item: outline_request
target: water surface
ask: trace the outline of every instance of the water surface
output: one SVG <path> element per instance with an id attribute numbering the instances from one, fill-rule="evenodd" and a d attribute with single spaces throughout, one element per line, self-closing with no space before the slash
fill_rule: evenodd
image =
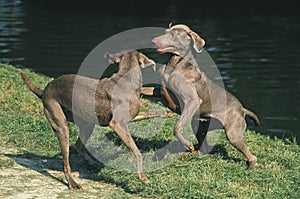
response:
<path id="1" fill-rule="evenodd" d="M 293 12 L 292 6 L 263 9 L 258 6 L 245 9 L 242 5 L 215 7 L 208 3 L 209 8 L 200 12 L 184 4 L 178 6 L 172 1 L 166 1 L 163 6 L 133 4 L 124 4 L 116 8 L 114 3 L 98 4 L 93 5 L 74 3 L 67 1 L 58 5 L 58 1 L 0 1 L 0 62 L 10 63 L 19 67 L 30 67 L 35 71 L 54 77 L 69 73 L 76 73 L 82 62 L 88 53 L 101 42 L 111 36 L 125 30 L 142 27 L 167 27 L 170 22 L 177 23 L 185 23 L 189 25 L 206 40 L 206 49 L 217 65 L 227 89 L 239 98 L 244 105 L 258 115 L 262 123 L 261 127 L 256 127 L 249 121 L 249 128 L 254 129 L 262 133 L 274 136 L 285 137 L 297 136 L 300 141 L 300 129 L 299 125 L 300 115 L 300 51 L 299 47 L 300 41 L 300 17 Z"/>

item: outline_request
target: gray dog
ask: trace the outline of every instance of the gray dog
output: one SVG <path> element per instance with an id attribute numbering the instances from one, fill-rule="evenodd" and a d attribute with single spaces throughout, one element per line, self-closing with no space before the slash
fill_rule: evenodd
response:
<path id="1" fill-rule="evenodd" d="M 155 68 L 155 62 L 136 50 L 124 53 L 110 55 L 111 61 L 119 63 L 119 70 L 112 77 L 99 80 L 89 78 L 77 75 L 64 75 L 52 81 L 46 87 L 44 91 L 34 85 L 24 71 L 21 71 L 21 75 L 24 81 L 31 91 L 39 97 L 43 102 L 45 114 L 58 138 L 64 162 L 64 173 L 70 189 L 82 189 L 80 185 L 75 182 L 71 176 L 71 170 L 69 162 L 69 130 L 66 121 L 74 121 L 76 115 L 76 123 L 80 130 L 80 134 L 81 142 L 79 139 L 76 144 L 82 146 L 88 139 L 96 123 L 102 126 L 110 126 L 118 135 L 134 156 L 136 161 L 138 178 L 146 184 L 150 182 L 143 173 L 142 160 L 142 156 L 131 135 L 128 128 L 128 123 L 132 121 L 138 115 L 140 108 L 140 90 L 142 82 L 142 76 L 141 69 L 151 65 Z"/>
<path id="2" fill-rule="evenodd" d="M 152 40 L 154 44 L 158 47 L 157 51 L 161 53 L 169 53 L 173 54 L 167 65 L 160 68 L 160 72 L 163 82 L 170 90 L 176 94 L 182 103 L 180 106 L 182 107 L 181 116 L 174 128 L 174 134 L 185 147 L 190 151 L 194 151 L 193 144 L 183 137 L 183 128 L 193 117 L 200 118 L 213 118 L 218 120 L 224 128 L 229 142 L 246 156 L 249 170 L 255 167 L 257 159 L 248 149 L 243 140 L 243 135 L 246 127 L 245 116 L 247 115 L 253 118 L 258 126 L 259 121 L 256 115 L 250 111 L 244 108 L 237 98 L 214 83 L 201 71 L 192 53 L 192 47 L 197 53 L 201 52 L 205 42 L 198 34 L 194 32 L 186 25 L 175 25 L 169 28 L 164 35 L 157 37 Z M 169 94 L 162 89 L 167 100 Z M 173 103 L 169 101 L 169 105 Z M 203 138 L 198 138 L 198 140 Z"/>

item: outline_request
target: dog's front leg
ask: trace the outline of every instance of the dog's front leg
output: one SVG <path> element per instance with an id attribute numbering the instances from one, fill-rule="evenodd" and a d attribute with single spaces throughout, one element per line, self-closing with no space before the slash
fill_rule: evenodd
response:
<path id="1" fill-rule="evenodd" d="M 173 117 L 174 113 L 172 112 L 163 112 L 156 111 L 152 112 L 139 112 L 139 114 L 131 121 L 134 122 L 139 121 L 147 119 L 160 117 L 161 118 L 169 118 Z"/>
<path id="2" fill-rule="evenodd" d="M 135 159 L 137 168 L 137 173 L 138 177 L 143 183 L 148 184 L 150 182 L 143 172 L 142 161 L 142 156 L 131 135 L 128 129 L 128 123 L 125 124 L 123 121 L 119 122 L 117 122 L 114 118 L 110 121 L 109 125 L 117 134 L 133 155 Z"/>
<path id="3" fill-rule="evenodd" d="M 176 112 L 177 106 L 172 99 L 168 91 L 166 86 L 164 84 L 162 87 L 162 93 L 165 97 L 168 103 L 168 107 L 173 111 Z"/>
<path id="4" fill-rule="evenodd" d="M 190 100 L 185 101 L 185 106 L 181 116 L 175 126 L 174 130 L 174 134 L 184 146 L 187 149 L 191 152 L 192 152 L 195 150 L 193 145 L 190 141 L 186 140 L 183 136 L 183 127 L 189 122 L 199 109 L 201 103 L 200 103 L 192 98 L 188 99 Z"/>

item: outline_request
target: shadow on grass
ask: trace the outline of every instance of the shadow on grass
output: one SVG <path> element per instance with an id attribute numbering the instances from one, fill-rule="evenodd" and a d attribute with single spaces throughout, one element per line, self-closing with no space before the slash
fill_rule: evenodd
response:
<path id="1" fill-rule="evenodd" d="M 115 185 L 122 188 L 126 192 L 132 194 L 137 194 L 137 191 L 133 191 L 130 187 L 129 182 L 131 174 L 123 172 L 124 178 L 120 179 L 115 179 L 113 175 L 109 171 L 99 172 L 106 167 L 105 165 L 98 161 L 97 164 L 93 165 L 89 164 L 81 155 L 79 155 L 73 147 L 70 147 L 70 164 L 73 172 L 79 172 L 79 178 Z M 59 153 L 51 157 L 47 156 L 38 155 L 33 153 L 27 153 L 23 154 L 19 154 L 15 155 L 11 154 L 6 154 L 6 156 L 13 159 L 18 164 L 35 171 L 47 177 L 49 177 L 63 184 L 64 185 L 68 186 L 63 175 L 63 160 L 61 154 Z M 184 148 L 179 141 L 175 140 L 171 141 L 163 140 L 159 138 L 150 140 L 141 138 L 134 138 L 135 142 L 142 153 L 147 152 L 158 149 L 163 149 L 153 155 L 156 160 L 161 160 L 169 154 L 188 154 Z M 232 162 L 238 162 L 242 160 L 230 158 L 224 146 L 225 145 L 218 144 L 213 147 L 209 154 L 213 155 L 214 154 L 219 155 L 225 160 Z M 107 138 L 111 141 L 116 145 L 121 145 L 122 143 L 119 137 L 112 131 L 106 133 Z M 113 159 L 118 158 L 118 156 L 122 154 L 113 150 L 111 158 Z M 57 171 L 61 172 L 58 177 L 48 172 L 48 170 Z M 196 149 L 201 147 L 196 145 Z M 141 185 L 142 188 L 142 182 Z"/>
<path id="2" fill-rule="evenodd" d="M 99 162 L 97 168 L 95 165 L 91 165 L 80 155 L 76 151 L 73 147 L 70 147 L 70 163 L 72 172 L 78 172 L 79 174 L 78 178 L 85 179 L 97 182 L 101 182 L 117 186 L 121 188 L 126 192 L 132 194 L 137 194 L 137 191 L 133 191 L 129 186 L 130 176 L 132 177 L 132 175 L 125 172 L 123 172 L 124 178 L 117 180 L 113 178 L 113 174 L 109 171 L 99 172 L 106 166 Z M 37 172 L 45 176 L 55 180 L 68 188 L 68 184 L 64 177 L 63 170 L 63 159 L 60 152 L 52 157 L 39 155 L 32 153 L 26 153 L 24 154 L 6 154 L 5 156 L 14 160 L 18 164 L 29 169 Z M 61 173 L 58 174 L 51 174 L 51 171 L 56 171 Z M 141 187 L 144 185 L 141 181 Z M 82 189 L 85 189 L 84 184 Z M 135 181 L 138 181 L 137 177 Z"/>
<path id="3" fill-rule="evenodd" d="M 225 145 L 221 144 L 218 144 L 214 146 L 213 147 L 209 154 L 212 155 L 217 155 L 221 156 L 222 159 L 229 162 L 236 163 L 234 162 L 239 162 L 244 161 L 238 158 L 230 157 L 226 149 L 225 150 Z"/>
<path id="4" fill-rule="evenodd" d="M 43 175 L 51 178 L 67 186 L 68 186 L 67 182 L 65 181 L 64 177 L 60 178 L 52 175 L 46 170 L 59 171 L 63 176 L 63 160 L 61 154 L 59 153 L 51 157 L 47 156 L 43 156 L 31 153 L 26 153 L 24 154 L 16 154 L 18 155 L 10 154 L 6 154 L 7 157 L 14 159 L 16 163 L 30 169 L 35 171 Z M 70 164 L 73 172 L 79 172 L 79 178 L 89 179 L 95 181 L 106 181 L 96 174 L 104 167 L 100 162 L 97 166 L 99 167 L 90 165 L 86 160 L 77 153 L 73 147 L 70 150 Z"/>

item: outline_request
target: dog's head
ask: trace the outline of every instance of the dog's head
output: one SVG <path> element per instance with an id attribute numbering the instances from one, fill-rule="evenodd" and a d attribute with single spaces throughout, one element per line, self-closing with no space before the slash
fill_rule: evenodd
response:
<path id="1" fill-rule="evenodd" d="M 157 37 L 152 40 L 153 43 L 158 47 L 157 51 L 161 53 L 171 53 L 179 55 L 190 50 L 191 46 L 193 46 L 193 47 L 197 53 L 199 53 L 203 50 L 201 48 L 205 45 L 205 41 L 196 33 L 189 28 L 188 26 L 180 24 L 181 25 L 177 25 L 171 26 L 171 23 L 168 29 L 167 28 L 165 34 Z"/>
<path id="2" fill-rule="evenodd" d="M 122 51 L 118 53 L 112 54 L 106 53 L 105 56 L 108 60 L 110 64 L 119 63 L 119 67 L 121 68 L 125 67 L 130 69 L 131 68 L 139 66 L 141 68 L 145 68 L 149 66 L 152 66 L 154 71 L 156 70 L 156 63 L 152 60 L 150 59 L 142 53 L 135 50 L 130 50 L 132 51 Z"/>

